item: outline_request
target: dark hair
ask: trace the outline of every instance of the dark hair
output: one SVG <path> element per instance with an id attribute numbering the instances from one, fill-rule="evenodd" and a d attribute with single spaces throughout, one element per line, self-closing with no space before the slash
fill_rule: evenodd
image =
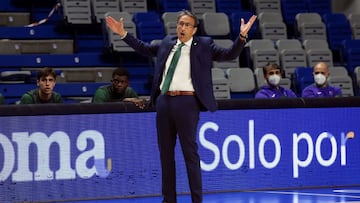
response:
<path id="1" fill-rule="evenodd" d="M 194 27 L 197 27 L 198 23 L 198 19 L 197 18 L 194 14 L 189 11 L 185 9 L 184 9 L 181 11 L 180 11 L 178 16 L 177 19 L 178 22 L 181 17 L 186 15 L 192 17 L 194 19 L 195 23 Z"/>
<path id="2" fill-rule="evenodd" d="M 47 67 L 40 69 L 38 72 L 37 76 L 37 80 L 39 80 L 44 77 L 51 76 L 55 77 L 53 78 L 56 79 L 56 74 L 54 70 L 53 69 L 49 67 Z"/>
<path id="3" fill-rule="evenodd" d="M 112 74 L 112 78 L 114 78 L 115 75 L 122 76 L 126 76 L 128 79 L 130 76 L 128 70 L 124 68 L 118 68 L 114 70 Z"/>
<path id="4" fill-rule="evenodd" d="M 276 63 L 270 64 L 272 63 L 267 63 L 263 68 L 263 72 L 264 76 L 266 75 L 267 71 L 268 68 L 275 69 L 281 70 L 280 71 L 282 75 L 283 71 L 281 67 L 277 64 Z"/>

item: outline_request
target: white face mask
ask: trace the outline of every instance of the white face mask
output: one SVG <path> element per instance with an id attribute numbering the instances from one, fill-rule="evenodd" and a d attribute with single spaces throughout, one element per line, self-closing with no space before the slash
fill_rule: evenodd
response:
<path id="1" fill-rule="evenodd" d="M 281 77 L 279 75 L 275 74 L 272 75 L 271 74 L 268 78 L 268 81 L 271 85 L 276 86 L 279 84 Z"/>
<path id="2" fill-rule="evenodd" d="M 326 81 L 326 76 L 320 73 L 315 75 L 314 74 L 314 79 L 316 84 L 319 85 L 323 85 Z"/>

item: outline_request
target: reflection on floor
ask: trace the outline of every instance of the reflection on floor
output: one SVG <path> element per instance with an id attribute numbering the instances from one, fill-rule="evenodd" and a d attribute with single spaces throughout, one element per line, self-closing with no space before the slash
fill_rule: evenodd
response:
<path id="1" fill-rule="evenodd" d="M 223 193 L 205 194 L 203 203 L 360 203 L 360 187 L 354 187 L 352 188 L 323 188 L 311 189 L 285 190 L 263 191 L 257 191 L 235 192 Z M 159 197 L 144 197 L 142 198 L 116 199 L 98 200 L 68 201 L 65 203 L 136 203 L 160 203 L 162 199 Z M 178 203 L 191 203 L 191 199 L 189 195 L 178 195 Z"/>

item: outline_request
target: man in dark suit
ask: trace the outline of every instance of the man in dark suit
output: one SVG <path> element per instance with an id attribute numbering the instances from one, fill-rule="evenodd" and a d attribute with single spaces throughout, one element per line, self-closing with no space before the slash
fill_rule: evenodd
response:
<path id="1" fill-rule="evenodd" d="M 120 35 L 127 44 L 140 54 L 157 58 L 151 94 L 151 104 L 156 105 L 156 122 L 162 172 L 162 185 L 163 203 L 176 203 L 176 177 L 174 151 L 178 134 L 186 165 L 192 200 L 193 203 L 202 203 L 202 181 L 200 163 L 200 159 L 196 139 L 200 110 L 216 111 L 217 107 L 216 101 L 213 92 L 213 88 L 211 72 L 213 61 L 222 61 L 231 60 L 239 56 L 246 42 L 247 34 L 256 19 L 256 16 L 252 16 L 247 24 L 241 19 L 240 35 L 231 47 L 227 48 L 223 48 L 216 45 L 211 38 L 194 36 L 197 30 L 197 17 L 188 11 L 184 10 L 179 13 L 177 21 L 177 36 L 166 36 L 160 43 L 154 44 L 144 43 L 125 31 L 122 17 L 119 22 L 111 17 L 106 18 L 107 26 L 114 32 Z M 169 88 L 164 84 L 167 80 L 166 76 L 170 74 L 170 67 L 176 66 Z M 177 65 L 173 65 L 172 59 L 179 48 L 180 55 Z"/>

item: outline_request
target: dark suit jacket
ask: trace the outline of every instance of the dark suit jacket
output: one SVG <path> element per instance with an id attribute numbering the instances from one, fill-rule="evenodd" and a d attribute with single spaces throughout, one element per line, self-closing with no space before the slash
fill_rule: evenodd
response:
<path id="1" fill-rule="evenodd" d="M 243 41 L 237 38 L 231 47 L 225 48 L 216 45 L 210 37 L 202 37 L 194 36 L 190 51 L 191 76 L 196 95 L 200 102 L 203 110 L 215 111 L 217 107 L 216 101 L 213 92 L 213 88 L 211 72 L 213 65 L 213 61 L 221 61 L 232 60 L 239 56 L 245 44 Z M 160 43 L 152 44 L 145 43 L 137 39 L 132 34 L 127 34 L 123 40 L 138 53 L 146 56 L 157 57 L 151 94 L 151 103 L 155 105 L 156 98 L 160 93 L 160 86 L 166 61 L 171 50 L 177 41 L 177 36 L 171 35 L 165 37 Z"/>

